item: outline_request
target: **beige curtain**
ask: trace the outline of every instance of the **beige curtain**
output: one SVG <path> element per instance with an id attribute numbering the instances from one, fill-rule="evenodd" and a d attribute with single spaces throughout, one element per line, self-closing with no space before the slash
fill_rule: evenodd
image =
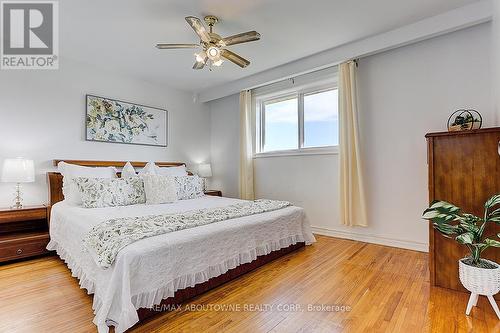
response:
<path id="1" fill-rule="evenodd" d="M 252 98 L 250 89 L 245 91 L 241 91 L 240 96 L 240 159 L 239 186 L 240 198 L 247 200 L 255 200 L 254 188 L 253 153 L 252 128 L 252 107 L 251 102 Z"/>
<path id="2" fill-rule="evenodd" d="M 362 170 L 362 164 L 360 152 L 357 97 L 356 74 L 356 64 L 353 60 L 339 65 L 339 137 L 340 159 L 340 215 L 341 223 L 348 226 L 367 226 L 366 206 Z"/>

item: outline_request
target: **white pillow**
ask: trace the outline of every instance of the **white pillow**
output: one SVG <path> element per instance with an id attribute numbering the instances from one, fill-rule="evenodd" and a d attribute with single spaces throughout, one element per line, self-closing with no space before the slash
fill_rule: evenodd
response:
<path id="1" fill-rule="evenodd" d="M 79 177 L 94 178 L 116 178 L 116 169 L 113 167 L 86 167 L 62 162 L 58 162 L 58 170 L 63 176 L 63 194 L 66 202 L 75 205 L 82 205 L 82 200 L 77 186 L 72 179 Z"/>
<path id="2" fill-rule="evenodd" d="M 146 198 L 146 204 L 158 204 L 169 203 L 177 201 L 177 194 L 176 183 L 174 177 L 170 176 L 155 175 L 149 174 L 145 174 L 140 176 L 143 179 Z"/>
<path id="3" fill-rule="evenodd" d="M 152 175 L 156 174 L 156 165 L 153 163 L 155 162 L 148 162 L 144 167 L 143 169 L 139 171 L 139 175 L 154 174 Z"/>
<path id="4" fill-rule="evenodd" d="M 180 165 L 182 166 L 170 167 L 157 167 L 156 165 L 156 174 L 167 176 L 187 176 L 188 174 L 186 170 L 186 166 L 184 165 Z"/>
<path id="5" fill-rule="evenodd" d="M 122 169 L 121 174 L 121 178 L 131 178 L 136 177 L 138 176 L 134 168 L 129 161 L 128 161 Z"/>

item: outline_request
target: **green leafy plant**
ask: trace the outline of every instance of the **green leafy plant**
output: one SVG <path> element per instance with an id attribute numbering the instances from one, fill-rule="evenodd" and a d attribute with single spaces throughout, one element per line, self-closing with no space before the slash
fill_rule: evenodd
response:
<path id="1" fill-rule="evenodd" d="M 470 252 L 468 258 L 463 262 L 469 265 L 484 268 L 495 268 L 497 267 L 481 259 L 481 253 L 489 247 L 500 247 L 500 242 L 491 238 L 496 236 L 484 236 L 485 229 L 488 223 L 493 223 L 500 224 L 500 208 L 494 209 L 500 202 L 500 193 L 489 198 L 484 205 L 484 216 L 481 218 L 471 214 L 461 212 L 460 208 L 454 205 L 444 201 L 434 201 L 423 213 L 423 219 L 432 221 L 434 228 L 447 238 L 454 238 L 458 243 L 466 245 Z M 497 237 L 500 237 L 498 233 Z"/>

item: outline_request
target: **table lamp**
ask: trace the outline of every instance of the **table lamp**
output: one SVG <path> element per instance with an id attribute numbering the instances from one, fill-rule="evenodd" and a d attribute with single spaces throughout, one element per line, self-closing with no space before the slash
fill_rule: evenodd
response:
<path id="1" fill-rule="evenodd" d="M 198 167 L 198 177 L 199 175 L 202 179 L 203 177 L 203 191 L 206 191 L 206 178 L 208 178 L 212 177 L 212 174 L 211 165 L 207 163 L 205 164 L 199 164 Z"/>
<path id="2" fill-rule="evenodd" d="M 16 209 L 20 209 L 23 207 L 22 203 L 21 188 L 20 184 L 34 182 L 35 179 L 34 164 L 33 160 L 31 160 L 20 158 L 13 159 L 7 159 L 4 161 L 1 178 L 1 182 L 16 183 L 15 204 L 12 208 Z"/>

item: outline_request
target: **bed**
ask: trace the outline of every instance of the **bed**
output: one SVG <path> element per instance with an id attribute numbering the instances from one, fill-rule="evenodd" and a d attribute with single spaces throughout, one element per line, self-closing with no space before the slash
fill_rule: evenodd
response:
<path id="1" fill-rule="evenodd" d="M 48 176 L 50 200 L 50 242 L 47 249 L 54 250 L 66 263 L 74 277 L 78 278 L 81 287 L 86 289 L 89 294 L 94 294 L 93 307 L 95 315 L 94 322 L 100 332 L 107 332 L 109 326 L 115 326 L 115 332 L 123 332 L 140 321 L 152 315 L 165 304 L 176 304 L 217 286 L 287 253 L 298 249 L 315 241 L 303 209 L 293 206 L 254 215 L 240 217 L 142 239 L 128 245 L 119 252 L 113 264 L 108 268 L 99 267 L 89 254 L 82 250 L 82 239 L 94 226 L 112 218 L 167 214 L 226 206 L 241 202 L 242 200 L 221 197 L 207 196 L 165 204 L 151 205 L 141 204 L 121 207 L 85 208 L 66 203 L 61 191 L 62 175 L 52 171 Z M 123 166 L 124 162 L 65 161 L 86 166 Z M 177 166 L 183 163 L 156 163 L 162 166 Z M 135 166 L 141 167 L 143 162 L 135 162 Z"/>

